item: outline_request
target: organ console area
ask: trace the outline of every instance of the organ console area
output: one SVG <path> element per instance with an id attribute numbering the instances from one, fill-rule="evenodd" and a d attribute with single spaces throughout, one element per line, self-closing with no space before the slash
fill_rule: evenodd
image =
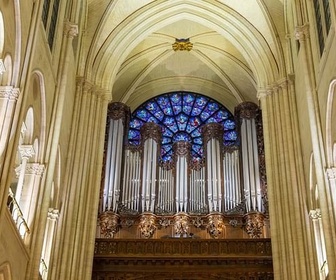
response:
<path id="1" fill-rule="evenodd" d="M 164 95 L 141 106 L 131 114 L 129 107 L 119 102 L 109 103 L 107 120 L 103 169 L 97 231 L 97 238 L 140 238 L 144 239 L 173 238 L 200 238 L 204 239 L 239 238 L 260 238 L 269 237 L 269 226 L 267 200 L 267 190 L 263 143 L 261 111 L 256 104 L 249 102 L 240 103 L 232 114 L 223 106 L 201 95 L 181 92 Z"/>

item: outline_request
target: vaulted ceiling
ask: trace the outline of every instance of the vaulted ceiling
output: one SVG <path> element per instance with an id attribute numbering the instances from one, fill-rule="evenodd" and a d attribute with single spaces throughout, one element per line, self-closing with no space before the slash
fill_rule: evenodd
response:
<path id="1" fill-rule="evenodd" d="M 149 98 L 163 93 L 182 90 L 195 92 L 210 96 L 226 106 L 230 110 L 243 101 L 257 101 L 257 92 L 259 88 L 265 88 L 283 76 L 285 72 L 284 54 L 285 26 L 283 25 L 284 1 L 276 0 L 137 0 L 88 0 L 87 24 L 83 48 L 86 59 L 84 72 L 94 83 L 111 92 L 113 101 L 124 102 L 134 109 Z M 192 45 L 192 50 L 175 50 L 171 47 L 177 39 L 188 39 Z"/>

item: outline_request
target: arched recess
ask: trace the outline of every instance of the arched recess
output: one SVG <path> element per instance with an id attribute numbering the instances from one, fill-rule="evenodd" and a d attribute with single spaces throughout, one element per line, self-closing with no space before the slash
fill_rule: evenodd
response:
<path id="1" fill-rule="evenodd" d="M 182 18 L 192 21 L 202 22 L 203 25 L 217 32 L 230 40 L 235 47 L 241 52 L 251 68 L 256 78 L 259 87 L 263 87 L 272 83 L 279 78 L 278 66 L 270 49 L 268 44 L 258 31 L 245 19 L 234 11 L 227 7 L 223 8 L 212 2 L 203 4 L 203 0 L 196 4 L 191 1 L 178 1 L 173 4 L 166 1 L 147 5 L 130 16 L 111 33 L 96 55 L 92 48 L 89 54 L 88 64 L 86 68 L 88 77 L 92 76 L 92 80 L 96 83 L 107 89 L 111 89 L 116 75 L 121 65 L 133 48 L 150 34 Z M 224 13 L 219 14 L 220 8 Z M 282 59 L 279 63 L 283 64 Z"/>
<path id="2" fill-rule="evenodd" d="M 9 54 L 5 54 L 7 55 L 4 58 L 3 63 L 5 71 L 1 74 L 1 71 L 0 74 L 0 85 L 3 86 L 7 86 L 11 85 L 13 67 L 12 60 L 11 56 Z"/>
<path id="3" fill-rule="evenodd" d="M 13 278 L 12 279 L 11 267 L 9 262 L 6 262 L 0 265 L 0 280 L 12 280 Z"/>
<path id="4" fill-rule="evenodd" d="M 3 16 L 1 10 L 0 11 L 0 59 L 1 59 L 3 55 L 4 41 L 4 36 L 5 32 Z"/>
<path id="5" fill-rule="evenodd" d="M 336 117 L 336 98 L 334 98 L 335 93 L 336 89 L 336 78 L 331 81 L 331 82 L 329 86 L 328 96 L 327 100 L 326 121 L 326 145 L 327 163 L 328 167 L 335 167 L 336 165 L 335 143 L 336 141 L 336 126 L 335 128 L 336 122 L 335 123 Z"/>
<path id="6" fill-rule="evenodd" d="M 46 142 L 46 131 L 47 127 L 46 122 L 46 99 L 45 84 L 44 77 L 41 71 L 36 70 L 33 73 L 32 85 L 31 92 L 34 98 L 34 108 L 39 109 L 34 111 L 38 112 L 36 121 L 37 122 L 39 131 L 35 132 L 39 140 L 39 152 L 36 159 L 38 162 L 42 162 L 44 157 L 45 148 Z"/>

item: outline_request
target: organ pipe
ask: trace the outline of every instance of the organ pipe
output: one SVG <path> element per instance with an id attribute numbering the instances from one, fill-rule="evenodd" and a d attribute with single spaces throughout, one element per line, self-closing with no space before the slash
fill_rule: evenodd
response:
<path id="1" fill-rule="evenodd" d="M 141 206 L 142 212 L 154 212 L 156 192 L 157 165 L 157 159 L 159 155 L 158 153 L 161 141 L 161 130 L 160 126 L 154 123 L 147 123 L 142 126 L 141 131 L 141 138 L 143 149 L 143 155 L 142 159 L 143 165 L 142 174 L 141 197 Z"/>
<path id="2" fill-rule="evenodd" d="M 221 149 L 221 145 L 223 137 L 223 128 L 220 124 L 216 123 L 210 123 L 202 126 L 202 132 L 204 140 L 205 152 L 205 157 L 207 164 L 207 178 L 208 188 L 207 186 L 208 194 L 209 212 L 218 212 L 222 211 L 221 207 L 222 203 L 222 196 L 221 198 L 222 190 L 222 172 L 221 174 L 222 166 L 222 162 L 220 159 Z"/>
<path id="3" fill-rule="evenodd" d="M 242 165 L 243 176 L 244 194 L 246 202 L 246 212 L 263 212 L 264 210 L 262 199 L 263 193 L 261 187 L 259 164 L 257 129 L 256 118 L 259 113 L 259 107 L 255 104 L 250 102 L 246 102 L 239 105 L 236 109 L 236 114 L 239 120 L 241 128 L 241 143 Z"/>
<path id="4" fill-rule="evenodd" d="M 126 105 L 118 102 L 109 103 L 107 121 L 108 125 L 106 146 L 105 163 L 105 167 L 104 188 L 102 202 L 102 207 L 101 211 L 110 211 L 117 212 L 118 204 L 119 202 L 121 177 L 120 177 L 122 166 L 122 157 L 124 140 L 126 128 L 125 127 L 129 120 L 130 110 Z"/>

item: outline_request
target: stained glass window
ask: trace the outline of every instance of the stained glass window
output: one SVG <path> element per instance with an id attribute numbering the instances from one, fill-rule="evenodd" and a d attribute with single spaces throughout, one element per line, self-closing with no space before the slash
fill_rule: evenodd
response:
<path id="1" fill-rule="evenodd" d="M 223 143 L 228 146 L 236 144 L 237 140 L 236 126 L 233 115 L 223 106 L 214 100 L 196 93 L 184 92 L 175 92 L 161 95 L 152 99 L 143 104 L 134 111 L 131 118 L 128 136 L 129 145 L 140 145 L 140 129 L 143 124 L 147 122 L 153 122 L 159 124 L 162 129 L 161 158 L 163 162 L 171 161 L 173 153 L 172 147 L 174 142 L 181 141 L 187 141 L 191 143 L 191 153 L 193 161 L 203 159 L 203 142 L 201 132 L 202 125 L 215 122 L 223 125 L 224 131 Z"/>

